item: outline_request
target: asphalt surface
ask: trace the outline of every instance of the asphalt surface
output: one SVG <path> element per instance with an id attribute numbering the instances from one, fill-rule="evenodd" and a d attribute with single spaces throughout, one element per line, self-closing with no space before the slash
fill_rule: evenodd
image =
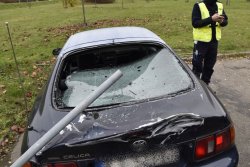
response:
<path id="1" fill-rule="evenodd" d="M 235 126 L 236 132 L 236 144 L 239 152 L 240 158 L 238 167 L 250 167 L 250 58 L 240 58 L 238 59 L 234 59 L 220 60 L 216 62 L 214 75 L 213 74 L 210 86 L 216 93 L 216 94 L 224 105 L 231 116 Z M 12 153 L 11 158 L 12 162 L 19 156 L 20 152 L 20 142 L 19 142 Z"/>
<path id="2" fill-rule="evenodd" d="M 211 81 L 210 87 L 216 92 L 216 94 L 226 108 L 230 115 L 234 123 L 236 132 L 236 144 L 239 152 L 240 158 L 238 167 L 250 167 L 250 58 L 240 58 L 242 59 L 225 60 L 217 61 L 215 67 L 215 71 Z"/>

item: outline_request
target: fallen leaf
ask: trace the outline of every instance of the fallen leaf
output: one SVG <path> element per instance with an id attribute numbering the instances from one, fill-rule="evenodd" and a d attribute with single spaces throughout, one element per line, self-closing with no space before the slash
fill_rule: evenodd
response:
<path id="1" fill-rule="evenodd" d="M 28 72 L 27 71 L 23 71 L 23 75 L 27 76 L 28 74 Z"/>
<path id="2" fill-rule="evenodd" d="M 15 125 L 14 124 L 11 128 L 11 130 L 16 132 L 19 133 L 23 133 L 25 130 L 26 129 L 19 126 Z M 5 142 L 6 142 L 6 141 L 5 140 Z"/>
<path id="3" fill-rule="evenodd" d="M 37 76 L 37 74 L 34 70 L 34 72 L 32 72 L 31 77 L 33 78 Z"/>
<path id="4" fill-rule="evenodd" d="M 1 144 L 1 146 L 5 146 L 6 145 L 5 141 L 2 141 Z"/>
<path id="5" fill-rule="evenodd" d="M 42 69 L 41 68 L 37 68 L 37 72 L 42 72 Z"/>
<path id="6" fill-rule="evenodd" d="M 25 128 L 19 127 L 18 129 L 18 133 L 23 133 L 25 130 Z"/>
<path id="7" fill-rule="evenodd" d="M 4 89 L 5 87 L 5 85 L 0 85 L 0 89 Z"/>
<path id="8" fill-rule="evenodd" d="M 27 92 L 26 95 L 26 97 L 31 98 L 32 96 L 32 92 Z"/>
<path id="9" fill-rule="evenodd" d="M 17 131 L 18 126 L 17 125 L 13 125 L 11 128 L 12 131 Z"/>

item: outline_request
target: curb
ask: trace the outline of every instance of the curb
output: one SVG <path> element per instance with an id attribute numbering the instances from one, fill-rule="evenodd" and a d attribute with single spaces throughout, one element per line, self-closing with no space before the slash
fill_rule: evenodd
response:
<path id="1" fill-rule="evenodd" d="M 16 143 L 16 144 L 11 153 L 11 158 L 10 158 L 12 163 L 13 162 L 14 162 L 20 157 L 21 153 L 21 147 L 24 134 L 21 134 L 19 137 L 17 142 Z"/>
<path id="2" fill-rule="evenodd" d="M 250 58 L 250 51 L 245 51 L 247 52 L 230 53 L 226 53 L 218 54 L 217 59 L 220 60 L 224 59 L 237 58 Z M 192 57 L 189 56 L 193 54 L 191 53 L 189 54 L 187 54 L 183 55 L 183 56 L 182 60 L 186 62 L 190 62 L 192 61 Z"/>

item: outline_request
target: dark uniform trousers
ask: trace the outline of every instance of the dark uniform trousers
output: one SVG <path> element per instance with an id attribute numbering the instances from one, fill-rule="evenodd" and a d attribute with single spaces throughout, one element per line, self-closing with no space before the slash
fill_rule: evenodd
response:
<path id="1" fill-rule="evenodd" d="M 210 82 L 211 77 L 214 71 L 213 68 L 216 62 L 217 56 L 218 41 L 204 42 L 198 41 L 194 44 L 193 55 L 192 63 L 193 65 L 193 71 L 196 76 L 201 79 L 207 84 L 211 83 Z"/>

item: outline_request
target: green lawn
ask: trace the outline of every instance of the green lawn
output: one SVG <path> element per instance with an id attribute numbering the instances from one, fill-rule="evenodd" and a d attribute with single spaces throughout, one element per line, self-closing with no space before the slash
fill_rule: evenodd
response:
<path id="1" fill-rule="evenodd" d="M 15 124 L 25 126 L 26 118 L 27 113 L 23 104 L 23 96 L 19 84 L 11 49 L 8 38 L 5 22 L 9 22 L 10 27 L 21 74 L 24 80 L 24 85 L 29 102 L 27 107 L 31 108 L 35 97 L 46 81 L 46 79 L 54 60 L 51 54 L 52 48 L 61 47 L 69 35 L 75 32 L 102 27 L 121 26 L 140 26 L 148 28 L 164 39 L 180 56 L 187 55 L 191 56 L 193 42 L 192 41 L 191 12 L 195 0 L 191 0 L 187 3 L 183 0 L 124 0 L 124 9 L 120 0 L 113 4 L 98 4 L 96 8 L 94 4 L 85 4 L 88 27 L 82 27 L 83 20 L 82 9 L 80 1 L 76 7 L 64 9 L 61 1 L 39 2 L 31 3 L 29 8 L 26 3 L 18 4 L 0 4 L 0 82 L 0 139 L 8 133 L 11 126 Z M 229 18 L 229 24 L 223 31 L 223 38 L 220 43 L 219 52 L 222 53 L 245 51 L 250 51 L 250 21 L 250 2 L 243 0 L 231 1 L 231 6 L 225 6 L 225 10 Z M 226 0 L 221 1 L 225 3 Z"/>

